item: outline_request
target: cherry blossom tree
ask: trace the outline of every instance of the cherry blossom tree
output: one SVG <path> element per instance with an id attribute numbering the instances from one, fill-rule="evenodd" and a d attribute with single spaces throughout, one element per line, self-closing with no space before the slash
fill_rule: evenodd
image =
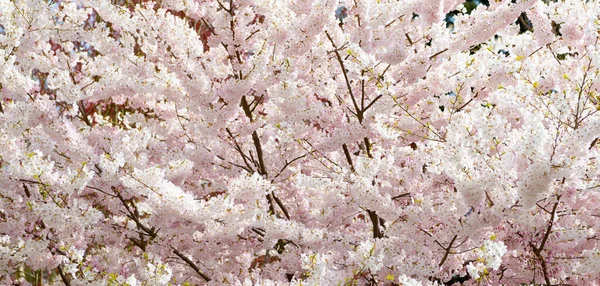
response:
<path id="1" fill-rule="evenodd" d="M 600 111 L 600 4 L 595 1 L 498 0 L 468 8 L 457 0 L 363 0 L 359 1 L 191 0 L 0 0 L 0 279 L 8 285 L 410 285 L 598 285 L 600 281 L 600 193 L 599 161 Z"/>

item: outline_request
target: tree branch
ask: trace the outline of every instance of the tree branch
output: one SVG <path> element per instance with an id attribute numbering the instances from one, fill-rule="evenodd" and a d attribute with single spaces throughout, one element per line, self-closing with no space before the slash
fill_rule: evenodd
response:
<path id="1" fill-rule="evenodd" d="M 114 192 L 115 191 L 116 195 L 119 199 L 128 212 L 127 217 L 133 220 L 136 225 L 138 229 L 142 230 L 145 234 L 152 238 L 156 238 L 158 231 L 153 227 L 149 227 L 144 225 L 140 220 L 138 211 L 135 205 L 132 200 L 128 200 L 132 205 L 131 207 L 127 204 L 127 200 L 125 200 L 121 194 L 121 193 L 117 191 L 115 187 L 113 187 Z"/>
<path id="2" fill-rule="evenodd" d="M 232 139 L 234 143 L 236 151 L 240 154 L 246 166 L 247 167 L 243 169 L 250 170 L 252 174 L 254 171 L 248 162 L 247 159 L 249 160 L 249 158 L 244 153 L 239 145 L 236 140 L 229 128 L 226 128 L 226 130 L 228 134 Z"/>
<path id="3" fill-rule="evenodd" d="M 267 194 L 266 197 L 267 200 L 269 205 L 269 214 L 274 215 L 275 213 L 274 205 L 273 201 L 273 197 L 272 194 Z"/>
<path id="4" fill-rule="evenodd" d="M 381 238 L 384 236 L 383 235 L 380 228 L 379 222 L 379 218 L 375 211 L 367 210 L 367 212 L 369 216 L 372 223 L 373 233 L 373 237 L 377 239 L 377 238 Z"/>
<path id="5" fill-rule="evenodd" d="M 275 175 L 273 179 L 277 178 L 286 168 L 294 162 L 300 159 L 305 157 L 307 155 L 305 154 L 302 155 L 295 158 L 290 161 L 285 160 L 285 164 L 279 172 Z"/>
<path id="6" fill-rule="evenodd" d="M 404 197 L 410 197 L 411 195 L 411 193 L 404 193 L 399 195 L 398 195 L 391 198 L 393 200 L 394 200 Z"/>
<path id="7" fill-rule="evenodd" d="M 274 193 L 275 192 L 271 192 L 271 194 L 273 198 L 277 204 L 281 209 L 288 220 L 290 220 L 290 216 L 288 211 L 284 204 L 282 202 Z"/>
<path id="8" fill-rule="evenodd" d="M 334 52 L 336 55 L 337 60 L 341 67 L 345 81 L 353 103 L 359 122 L 362 122 L 362 113 L 360 109 L 359 108 L 353 93 L 344 63 L 339 53 L 338 48 L 334 42 L 332 38 L 326 30 L 325 32 L 327 37 L 330 41 L 334 49 Z"/>
<path id="9" fill-rule="evenodd" d="M 184 255 L 176 249 L 172 247 L 171 248 L 173 249 L 173 253 L 188 264 L 195 272 L 207 282 L 210 282 L 211 280 L 208 276 L 201 272 L 198 266 L 190 259 Z"/>
<path id="10" fill-rule="evenodd" d="M 355 170 L 353 164 L 348 148 L 346 144 L 345 143 L 342 145 L 345 155 L 346 159 L 351 168 L 351 171 L 354 172 L 355 172 Z"/>
<path id="11" fill-rule="evenodd" d="M 250 120 L 251 122 L 253 121 L 252 112 L 253 109 L 251 109 L 250 105 L 247 100 L 246 97 L 247 96 L 242 96 L 242 98 L 240 104 L 245 114 Z"/>
<path id="12" fill-rule="evenodd" d="M 591 150 L 596 144 L 600 138 L 600 137 L 595 138 L 593 141 L 592 141 L 588 150 Z"/>
<path id="13" fill-rule="evenodd" d="M 368 106 L 364 108 L 361 112 L 363 113 L 367 111 L 371 106 L 383 96 L 383 94 L 381 94 L 378 96 L 367 105 Z"/>
<path id="14" fill-rule="evenodd" d="M 57 268 L 57 269 L 62 281 L 65 285 L 66 286 L 71 286 L 70 280 L 64 273 L 60 264 Z"/>
<path id="15" fill-rule="evenodd" d="M 256 149 L 257 155 L 259 162 L 259 174 L 260 174 L 266 177 L 268 176 L 265 165 L 263 157 L 263 153 L 261 144 L 256 129 L 252 134 L 254 145 Z"/>
<path id="16" fill-rule="evenodd" d="M 365 147 L 367 154 L 368 157 L 372 159 L 373 157 L 371 153 L 371 144 L 368 138 L 369 137 L 365 137 L 364 139 Z"/>
<path id="17" fill-rule="evenodd" d="M 455 241 L 456 241 L 457 237 L 457 235 L 454 235 L 454 236 L 448 246 L 449 247 L 443 247 L 436 239 L 435 241 L 441 248 L 445 250 L 445 253 L 442 259 L 438 265 L 440 267 L 444 264 L 448 257 Z"/>
<path id="18" fill-rule="evenodd" d="M 434 59 L 439 55 L 447 51 L 449 49 L 447 48 L 446 48 L 442 50 L 429 57 L 430 60 Z"/>
<path id="19" fill-rule="evenodd" d="M 464 108 L 476 98 L 478 97 L 478 91 L 471 99 L 461 106 L 454 111 L 454 113 L 458 113 L 459 112 Z"/>
<path id="20" fill-rule="evenodd" d="M 537 257 L 541 264 L 545 282 L 547 286 L 552 285 L 550 281 L 549 275 L 546 262 L 544 258 L 541 253 L 544 249 L 546 243 L 551 233 L 555 218 L 556 214 L 556 210 L 560 199 L 560 195 L 558 195 L 557 200 L 554 204 L 551 212 L 550 213 L 551 216 L 549 221 L 543 238 L 538 248 L 531 242 L 530 244 L 536 257 Z"/>

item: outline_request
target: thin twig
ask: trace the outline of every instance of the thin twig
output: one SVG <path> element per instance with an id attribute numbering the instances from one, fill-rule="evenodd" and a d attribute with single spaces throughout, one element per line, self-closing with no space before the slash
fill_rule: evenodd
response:
<path id="1" fill-rule="evenodd" d="M 184 255 L 176 249 L 172 247 L 171 248 L 173 249 L 173 253 L 183 260 L 184 261 L 201 277 L 207 282 L 210 282 L 211 280 L 206 274 L 202 273 L 197 265 L 190 259 Z"/>
<path id="2" fill-rule="evenodd" d="M 455 241 L 457 239 L 457 235 L 454 235 L 454 236 L 448 246 L 449 247 L 443 247 L 436 239 L 435 241 L 441 248 L 445 250 L 445 253 L 442 259 L 438 265 L 440 267 L 444 264 L 448 257 Z"/>
<path id="3" fill-rule="evenodd" d="M 464 104 L 454 111 L 454 113 L 458 113 L 459 112 L 470 103 L 476 98 L 478 97 L 479 92 L 477 92 L 471 99 Z"/>
<path id="4" fill-rule="evenodd" d="M 392 200 L 396 200 L 400 198 L 406 197 L 410 197 L 411 195 L 411 193 L 405 193 L 398 195 L 391 198 Z"/>
<path id="5" fill-rule="evenodd" d="M 231 138 L 234 143 L 236 151 L 240 154 L 246 166 L 246 168 L 241 167 L 247 171 L 250 170 L 249 172 L 253 173 L 254 171 L 250 165 L 248 161 L 250 158 L 246 155 L 245 154 L 237 142 L 235 138 L 229 128 L 226 128 L 226 130 L 228 134 Z M 232 164 L 235 165 L 237 164 Z"/>
<path id="6" fill-rule="evenodd" d="M 281 169 L 273 178 L 274 179 L 278 177 L 287 167 L 296 161 L 300 159 L 305 157 L 307 155 L 305 154 L 302 155 L 295 158 L 290 161 L 285 160 L 285 164 Z"/>
<path id="7" fill-rule="evenodd" d="M 338 51 L 338 48 L 334 42 L 332 38 L 327 31 L 325 31 L 326 35 L 334 48 L 334 52 L 339 63 L 341 67 L 344 78 L 353 103 L 355 109 L 358 117 L 358 114 L 360 110 L 354 96 L 346 70 L 342 59 Z M 359 121 L 362 121 L 362 118 L 359 118 Z"/>
<path id="8" fill-rule="evenodd" d="M 280 199 L 272 192 L 272 194 L 271 192 L 273 198 L 277 204 L 281 209 L 288 220 L 290 220 L 290 216 L 288 211 L 287 209 Z"/>
<path id="9" fill-rule="evenodd" d="M 556 210 L 560 200 L 560 196 L 561 195 L 557 196 L 557 200 L 554 204 L 551 212 L 550 213 L 551 216 L 549 221 L 542 241 L 537 248 L 531 241 L 530 245 L 532 248 L 535 255 L 539 260 L 542 267 L 542 271 L 544 275 L 544 279 L 547 286 L 552 285 L 550 281 L 549 275 L 545 259 L 542 255 L 542 252 L 551 233 L 556 213 Z"/>
<path id="10" fill-rule="evenodd" d="M 89 188 L 100 192 L 111 197 L 117 198 L 116 197 L 118 196 L 113 195 L 102 190 L 96 187 L 86 185 L 85 188 Z"/>
<path id="11" fill-rule="evenodd" d="M 447 49 L 449 48 L 446 48 L 442 50 L 429 57 L 430 60 L 434 59 L 439 55 L 449 50 Z"/>

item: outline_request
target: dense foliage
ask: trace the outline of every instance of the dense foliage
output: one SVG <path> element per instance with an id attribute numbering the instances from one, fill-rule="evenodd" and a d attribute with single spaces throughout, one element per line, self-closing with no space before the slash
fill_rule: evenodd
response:
<path id="1" fill-rule="evenodd" d="M 600 279 L 600 196 L 599 143 L 600 4 L 595 1 L 487 1 L 476 7 L 454 0 L 279 1 L 275 0 L 78 0 L 74 1 L 0 0 L 0 277 L 4 283 L 86 285 L 318 285 L 520 285 L 596 285 Z"/>

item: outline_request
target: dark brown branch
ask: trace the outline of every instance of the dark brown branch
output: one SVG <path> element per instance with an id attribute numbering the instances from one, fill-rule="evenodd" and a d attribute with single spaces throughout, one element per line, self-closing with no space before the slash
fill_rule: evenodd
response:
<path id="1" fill-rule="evenodd" d="M 255 171 L 246 167 L 232 162 L 228 162 L 232 165 L 242 169 L 248 172 L 248 173 L 252 173 Z M 230 168 L 225 168 L 228 169 Z"/>
<path id="2" fill-rule="evenodd" d="M 245 154 L 237 142 L 231 131 L 230 132 L 229 128 L 226 128 L 226 130 L 228 134 L 232 139 L 234 143 L 236 151 L 240 154 L 246 166 L 245 170 L 251 170 L 251 173 L 254 172 L 254 171 L 248 162 L 247 159 L 249 160 L 249 158 Z"/>
<path id="3" fill-rule="evenodd" d="M 94 167 L 98 170 L 97 174 L 100 175 L 101 175 L 103 171 L 102 170 L 97 163 L 93 165 L 95 166 Z"/>
<path id="4" fill-rule="evenodd" d="M 535 204 L 541 209 L 545 211 L 543 212 L 549 213 L 547 214 L 551 214 L 551 211 L 547 210 L 546 208 L 542 206 L 538 203 Z"/>
<path id="5" fill-rule="evenodd" d="M 84 123 L 90 127 L 94 126 L 92 124 L 87 117 L 88 117 L 88 115 L 85 111 L 85 109 L 82 101 L 79 101 L 78 103 L 80 114 L 81 112 L 81 118 L 84 122 Z"/>
<path id="6" fill-rule="evenodd" d="M 137 239 L 132 237 L 128 237 L 128 238 L 132 243 L 138 247 L 143 251 L 146 252 L 146 249 L 149 243 L 146 239 L 145 239 L 143 234 L 138 232 L 140 239 Z"/>
<path id="7" fill-rule="evenodd" d="M 430 60 L 434 59 L 441 54 L 447 51 L 449 49 L 447 48 L 446 48 L 442 50 L 429 57 Z"/>
<path id="8" fill-rule="evenodd" d="M 591 150 L 596 144 L 600 138 L 600 137 L 595 138 L 593 141 L 592 141 L 588 150 Z"/>
<path id="9" fill-rule="evenodd" d="M 346 159 L 351 168 L 351 171 L 354 172 L 355 172 L 355 170 L 353 164 L 348 148 L 346 144 L 345 143 L 342 145 L 345 155 Z"/>
<path id="10" fill-rule="evenodd" d="M 26 184 L 24 183 L 23 182 L 23 187 L 26 195 L 29 199 L 31 196 L 31 194 Z"/>
<path id="11" fill-rule="evenodd" d="M 305 157 L 307 155 L 305 154 L 302 155 L 295 158 L 290 161 L 285 160 L 285 164 L 282 168 L 275 176 L 273 179 L 277 178 L 287 167 L 296 161 L 300 159 Z"/>
<path id="12" fill-rule="evenodd" d="M 108 196 L 116 198 L 117 196 L 110 194 L 96 187 L 86 185 L 85 188 L 89 188 L 100 192 Z"/>
<path id="13" fill-rule="evenodd" d="M 549 44 L 545 47 L 549 47 L 548 48 L 551 52 L 552 55 L 559 65 L 563 65 L 562 64 L 558 58 L 556 54 L 553 50 L 550 44 Z"/>
<path id="14" fill-rule="evenodd" d="M 380 76 L 380 78 L 382 81 L 386 73 L 391 66 L 389 63 L 388 65 L 384 70 Z"/>
<path id="15" fill-rule="evenodd" d="M 250 111 L 253 112 L 254 112 L 254 111 L 258 105 L 259 104 L 261 103 L 264 97 L 264 95 L 262 95 L 257 99 L 252 99 L 254 100 L 250 103 L 249 107 L 250 105 Z"/>
<path id="16" fill-rule="evenodd" d="M 454 235 L 454 236 L 448 246 L 449 247 L 443 247 L 436 239 L 435 241 L 441 248 L 445 250 L 445 253 L 442 259 L 438 265 L 440 267 L 444 264 L 448 257 L 455 241 L 456 241 L 457 237 L 457 235 Z"/>
<path id="17" fill-rule="evenodd" d="M 61 266 L 60 264 L 57 268 L 57 269 L 62 281 L 65 285 L 66 286 L 71 286 L 70 279 L 65 275 Z"/>
<path id="18" fill-rule="evenodd" d="M 221 8 L 231 15 L 232 13 L 232 11 L 231 10 L 226 8 L 221 2 L 217 0 L 217 2 Z"/>
<path id="19" fill-rule="evenodd" d="M 485 191 L 484 192 L 486 196 L 486 199 L 489 201 L 490 205 L 490 206 L 494 206 L 494 203 L 491 199 L 491 198 L 488 193 L 487 190 Z"/>
<path id="20" fill-rule="evenodd" d="M 242 64 L 243 62 L 241 58 L 241 55 L 239 51 L 237 49 L 235 52 L 236 57 L 238 61 L 238 63 Z M 239 73 L 239 77 L 240 79 L 244 78 L 242 76 L 242 72 L 240 69 Z"/>
<path id="21" fill-rule="evenodd" d="M 549 222 L 545 233 L 541 243 L 539 247 L 535 248 L 534 247 L 534 252 L 541 253 L 543 250 L 548 239 L 550 234 L 551 234 L 552 229 L 556 213 L 556 210 L 559 203 L 560 196 L 557 196 L 557 201 L 553 206 L 551 213 L 550 212 L 551 217 Z"/>
<path id="22" fill-rule="evenodd" d="M 260 228 L 254 228 L 254 226 L 251 230 L 256 233 L 260 236 L 263 237 L 265 234 L 265 230 L 264 230 Z"/>
<path id="23" fill-rule="evenodd" d="M 365 110 L 364 108 L 365 90 L 365 79 L 361 80 L 361 110 Z M 361 71 L 361 76 L 363 76 L 364 72 L 365 71 Z"/>
<path id="24" fill-rule="evenodd" d="M 241 106 L 245 114 L 250 120 L 251 122 L 253 121 L 252 112 L 250 105 L 247 100 L 246 97 L 247 96 L 242 96 L 242 98 L 240 104 L 240 108 Z"/>
<path id="25" fill-rule="evenodd" d="M 188 264 L 195 272 L 207 282 L 210 282 L 211 280 L 208 276 L 201 272 L 198 266 L 190 259 L 184 255 L 176 249 L 172 247 L 171 248 L 173 249 L 173 253 Z"/>
<path id="26" fill-rule="evenodd" d="M 290 220 L 290 216 L 288 211 L 287 209 L 280 199 L 272 192 L 271 194 L 273 198 L 277 204 L 281 209 L 288 220 Z"/>
<path id="27" fill-rule="evenodd" d="M 47 187 L 50 186 L 41 182 L 34 181 L 25 179 L 19 179 L 19 181 L 26 183 L 28 183 L 40 185 Z"/>
<path id="28" fill-rule="evenodd" d="M 201 20 L 204 24 L 210 31 L 213 35 L 217 35 L 213 27 L 207 23 L 207 21 L 203 18 L 201 18 Z"/>
<path id="29" fill-rule="evenodd" d="M 256 30 L 254 31 L 245 39 L 246 41 L 250 39 L 253 35 L 260 31 L 261 30 Z"/>
<path id="30" fill-rule="evenodd" d="M 266 197 L 267 200 L 269 205 L 269 214 L 273 215 L 275 214 L 275 210 L 273 201 L 273 197 L 272 194 L 267 194 Z"/>
<path id="31" fill-rule="evenodd" d="M 258 173 L 266 177 L 268 176 L 265 165 L 263 157 L 263 153 L 261 144 L 256 129 L 252 134 L 254 145 L 256 149 L 257 155 L 259 162 L 259 166 L 260 168 Z"/>
<path id="32" fill-rule="evenodd" d="M 253 142 L 257 153 L 259 167 L 258 173 L 266 177 L 268 175 L 266 170 L 266 166 L 265 166 L 262 148 L 258 134 L 256 130 L 252 133 Z M 246 98 L 246 96 L 242 96 L 240 105 L 244 111 L 245 115 L 249 118 L 251 122 L 253 121 L 252 112 L 256 107 L 261 100 L 260 98 L 256 101 L 256 105 L 252 109 Z"/>
<path id="33" fill-rule="evenodd" d="M 360 114 L 360 110 L 358 106 L 351 87 L 350 83 L 345 66 L 341 57 L 338 51 L 338 48 L 331 37 L 327 31 L 325 31 L 326 35 L 330 41 L 334 49 L 334 52 L 336 55 L 337 60 L 341 67 L 345 81 L 353 103 L 355 109 L 360 122 L 362 121 L 362 114 Z"/>
<path id="34" fill-rule="evenodd" d="M 545 259 L 540 255 L 542 254 L 536 254 L 536 255 L 540 261 L 542 267 L 542 271 L 544 276 L 544 279 L 546 283 L 546 286 L 550 286 L 552 285 L 550 281 L 548 272 L 547 265 Z"/>
<path id="35" fill-rule="evenodd" d="M 457 245 L 454 246 L 454 248 L 458 248 L 462 246 L 468 239 L 469 238 L 468 236 L 464 238 L 464 240 Z"/>
<path id="36" fill-rule="evenodd" d="M 394 200 L 405 197 L 410 197 L 411 195 L 411 193 L 405 193 L 392 197 L 392 200 Z"/>
<path id="37" fill-rule="evenodd" d="M 551 212 L 549 212 L 551 216 L 549 221 L 541 243 L 537 248 L 533 243 L 529 243 L 532 248 L 535 255 L 539 260 L 542 267 L 542 271 L 544 275 L 544 279 L 547 286 L 552 285 L 550 281 L 549 275 L 546 262 L 543 256 L 542 257 L 542 252 L 549 237 L 552 231 L 552 226 L 553 228 L 554 221 L 556 214 L 556 210 L 560 200 L 560 196 L 561 195 L 557 196 L 557 200 L 554 204 Z"/>
<path id="38" fill-rule="evenodd" d="M 472 98 L 464 104 L 457 109 L 456 108 L 455 113 L 458 113 L 459 112 L 470 103 L 472 102 L 475 97 Z"/>
<path id="39" fill-rule="evenodd" d="M 129 202 L 132 206 L 130 207 L 127 202 L 119 192 L 113 187 L 114 192 L 115 191 L 116 195 L 119 199 L 126 209 L 128 213 L 127 216 L 128 217 L 133 220 L 136 225 L 138 229 L 142 230 L 144 233 L 152 238 L 156 238 L 158 231 L 153 227 L 149 228 L 151 227 L 146 226 L 141 222 L 139 218 L 139 214 L 137 208 L 131 199 Z"/>
<path id="40" fill-rule="evenodd" d="M 257 169 L 260 168 L 260 167 L 257 162 L 253 155 L 252 150 L 249 150 L 250 160 L 254 165 Z"/>
<path id="41" fill-rule="evenodd" d="M 367 154 L 368 157 L 372 159 L 373 157 L 371 153 L 371 149 L 372 147 L 370 142 L 368 138 L 369 137 L 365 137 L 364 139 L 365 147 Z"/>
<path id="42" fill-rule="evenodd" d="M 413 42 L 409 36 L 407 32 L 405 35 L 405 36 L 409 42 L 410 46 L 414 45 L 413 44 Z"/>
<path id="43" fill-rule="evenodd" d="M 433 237 L 433 235 L 427 231 L 421 228 L 422 227 L 418 227 L 416 228 L 430 237 Z M 439 244 L 438 245 L 442 246 L 436 241 L 438 240 L 434 241 Z"/>
<path id="44" fill-rule="evenodd" d="M 336 58 L 341 67 L 345 82 L 353 104 L 354 110 L 348 108 L 351 113 L 356 117 L 361 125 L 364 118 L 365 112 L 377 101 L 384 95 L 379 95 L 373 100 L 365 107 L 364 104 L 366 96 L 365 89 L 365 81 L 361 79 L 361 91 L 360 108 L 355 97 L 353 93 L 346 69 L 342 58 L 339 53 L 340 47 L 339 49 L 327 31 L 325 31 L 326 34 L 331 43 L 334 48 L 333 52 L 336 54 Z M 364 74 L 364 70 L 361 71 L 361 76 Z M 384 72 L 389 68 L 389 64 Z M 379 78 L 377 81 L 379 82 Z"/>
<path id="45" fill-rule="evenodd" d="M 383 94 L 381 94 L 378 96 L 367 105 L 368 106 L 364 108 L 361 112 L 363 113 L 367 111 L 371 106 L 383 96 Z"/>
<path id="46" fill-rule="evenodd" d="M 374 238 L 382 238 L 383 236 L 379 224 L 380 220 L 377 214 L 373 211 L 367 210 L 367 212 L 369 216 L 372 223 L 372 227 L 373 235 Z"/>
<path id="47" fill-rule="evenodd" d="M 347 108 L 352 115 L 357 117 L 358 119 L 358 114 L 349 107 L 347 107 Z"/>
<path id="48" fill-rule="evenodd" d="M 530 57 L 539 51 L 543 48 L 543 47 L 544 46 L 540 47 L 528 55 L 527 57 Z"/>
<path id="49" fill-rule="evenodd" d="M 533 32 L 533 29 L 529 23 L 527 23 L 527 21 L 524 16 L 525 16 L 525 13 L 522 13 L 518 18 L 519 22 L 527 29 L 527 31 Z"/>

